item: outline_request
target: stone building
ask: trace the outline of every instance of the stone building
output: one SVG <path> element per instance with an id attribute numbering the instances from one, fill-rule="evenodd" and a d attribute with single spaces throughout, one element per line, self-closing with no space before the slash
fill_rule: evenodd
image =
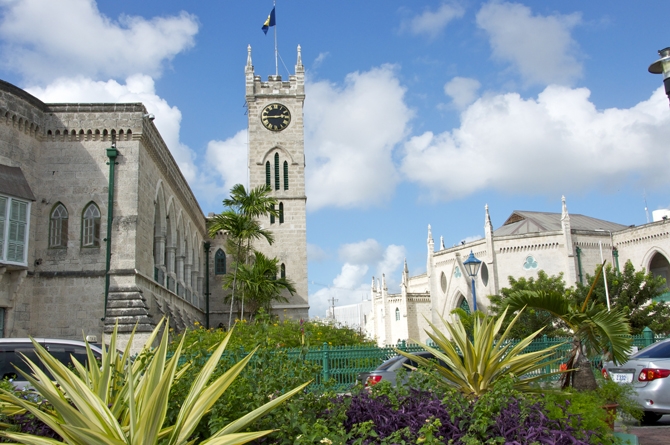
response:
<path id="1" fill-rule="evenodd" d="M 373 280 L 371 288 L 371 311 L 367 319 L 366 330 L 369 336 L 377 339 L 379 344 L 394 344 L 401 340 L 413 340 L 426 341 L 427 320 L 438 324 L 440 316 L 448 319 L 452 310 L 460 307 L 468 311 L 474 310 L 472 282 L 463 264 L 471 253 L 482 262 L 475 280 L 475 292 L 477 309 L 486 311 L 489 305 L 488 296 L 498 294 L 500 289 L 508 285 L 508 277 L 523 278 L 535 277 L 539 270 L 544 270 L 549 276 L 563 273 L 566 284 L 585 282 L 587 273 L 592 274 L 603 259 L 617 268 L 630 260 L 635 267 L 665 278 L 670 277 L 670 222 L 665 218 L 637 227 L 618 224 L 582 215 L 570 215 L 563 197 L 561 213 L 516 211 L 495 231 L 492 226 L 488 206 L 485 210 L 485 238 L 447 248 L 441 242 L 436 251 L 429 225 L 427 243 L 427 273 L 409 278 L 407 263 L 404 267 L 399 294 L 389 294 L 384 278 Z"/>
<path id="2" fill-rule="evenodd" d="M 15 86 L 0 80 L 0 335 L 10 337 L 31 336 L 82 339 L 82 335 L 100 337 L 103 331 L 109 332 L 117 322 L 126 334 L 137 324 L 139 345 L 161 316 L 169 316 L 171 325 L 179 331 L 197 321 L 215 326 L 228 320 L 221 280 L 230 261 L 225 250 L 225 234 L 208 240 L 205 215 L 143 104 L 47 104 Z M 304 74 L 299 51 L 295 74 L 286 82 L 273 75 L 266 84 L 253 74 L 250 52 L 246 70 L 249 123 L 251 187 L 265 182 L 265 164 L 274 162 L 277 185 L 273 192 L 280 200 L 280 220 L 264 222 L 275 232 L 276 245 L 260 247 L 281 260 L 283 272 L 297 283 L 298 293 L 286 304 L 275 309 L 281 316 L 306 316 L 308 311 L 302 106 L 304 98 Z M 269 104 L 282 102 L 293 116 L 282 132 L 262 127 L 262 114 Z"/>
<path id="3" fill-rule="evenodd" d="M 304 67 L 301 60 L 301 49 L 298 45 L 295 73 L 286 82 L 278 75 L 270 76 L 265 83 L 255 74 L 249 46 L 246 69 L 246 100 L 248 108 L 250 188 L 266 185 L 271 187 L 271 193 L 278 201 L 278 217 L 269 217 L 262 221 L 264 227 L 271 229 L 275 236 L 275 242 L 271 245 L 264 241 L 255 246 L 269 257 L 279 259 L 281 274 L 295 283 L 296 291 L 294 295 L 284 294 L 289 303 L 276 303 L 273 310 L 282 317 L 308 319 L 308 299 L 305 174 L 303 107 L 305 97 L 304 82 Z"/>

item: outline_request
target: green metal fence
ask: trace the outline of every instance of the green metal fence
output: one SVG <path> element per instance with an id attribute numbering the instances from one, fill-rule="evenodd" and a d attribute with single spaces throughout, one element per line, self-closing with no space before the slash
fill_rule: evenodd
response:
<path id="1" fill-rule="evenodd" d="M 321 387 L 323 383 L 330 380 L 337 390 L 345 390 L 356 383 L 356 377 L 359 373 L 372 371 L 383 362 L 397 354 L 396 349 L 408 352 L 416 352 L 424 350 L 419 345 L 402 342 L 395 346 L 380 347 L 372 346 L 347 346 L 333 347 L 325 343 L 319 347 L 313 347 L 306 349 L 284 349 L 276 351 L 284 353 L 298 361 L 309 362 L 320 366 L 320 373 L 314 376 L 314 389 Z M 560 364 L 566 362 L 571 346 L 571 337 L 551 337 L 543 336 L 532 342 L 523 352 L 531 352 L 541 350 L 554 345 L 561 344 L 547 361 L 548 365 L 539 372 L 545 374 L 558 371 Z M 649 328 L 645 328 L 644 334 L 633 336 L 633 345 L 641 349 L 657 341 L 666 339 L 662 336 L 655 336 Z M 228 361 L 232 359 L 236 361 L 245 356 L 246 352 L 242 350 L 225 352 L 222 360 Z M 593 362 L 596 366 L 600 361 L 600 357 L 594 357 Z M 519 340 L 511 340 L 512 345 Z M 558 360 L 550 365 L 554 359 Z M 253 359 L 249 365 L 253 366 Z"/>

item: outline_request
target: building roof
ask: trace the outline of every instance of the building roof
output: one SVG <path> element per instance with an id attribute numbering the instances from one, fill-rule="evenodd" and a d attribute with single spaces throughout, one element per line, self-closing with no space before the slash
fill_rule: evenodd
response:
<path id="1" fill-rule="evenodd" d="M 524 211 L 514 211 L 501 227 L 494 231 L 494 236 L 518 235 L 547 232 L 558 231 L 562 230 L 561 217 L 562 219 L 562 213 Z M 601 230 L 615 232 L 627 228 L 628 226 L 599 219 L 578 214 L 569 214 L 571 229 L 593 231 Z"/>
<path id="2" fill-rule="evenodd" d="M 35 201 L 34 195 L 30 188 L 28 183 L 19 167 L 12 167 L 0 164 L 0 192 L 7 195 L 19 198 Z"/>

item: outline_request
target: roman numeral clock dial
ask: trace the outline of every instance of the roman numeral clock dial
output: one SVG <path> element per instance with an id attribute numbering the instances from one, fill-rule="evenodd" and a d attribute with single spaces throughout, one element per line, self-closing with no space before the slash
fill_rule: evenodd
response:
<path id="1" fill-rule="evenodd" d="M 266 105 L 261 114 L 261 121 L 264 127 L 272 131 L 280 131 L 286 128 L 290 124 L 291 118 L 290 112 L 286 106 L 276 103 Z"/>

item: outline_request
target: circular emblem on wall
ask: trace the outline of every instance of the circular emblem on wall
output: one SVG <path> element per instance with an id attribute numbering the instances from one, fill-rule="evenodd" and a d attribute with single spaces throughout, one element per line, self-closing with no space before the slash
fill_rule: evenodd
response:
<path id="1" fill-rule="evenodd" d="M 290 112 L 286 106 L 278 103 L 272 103 L 263 108 L 261 115 L 261 121 L 264 127 L 272 131 L 280 131 L 286 128 L 290 124 L 291 118 Z"/>

